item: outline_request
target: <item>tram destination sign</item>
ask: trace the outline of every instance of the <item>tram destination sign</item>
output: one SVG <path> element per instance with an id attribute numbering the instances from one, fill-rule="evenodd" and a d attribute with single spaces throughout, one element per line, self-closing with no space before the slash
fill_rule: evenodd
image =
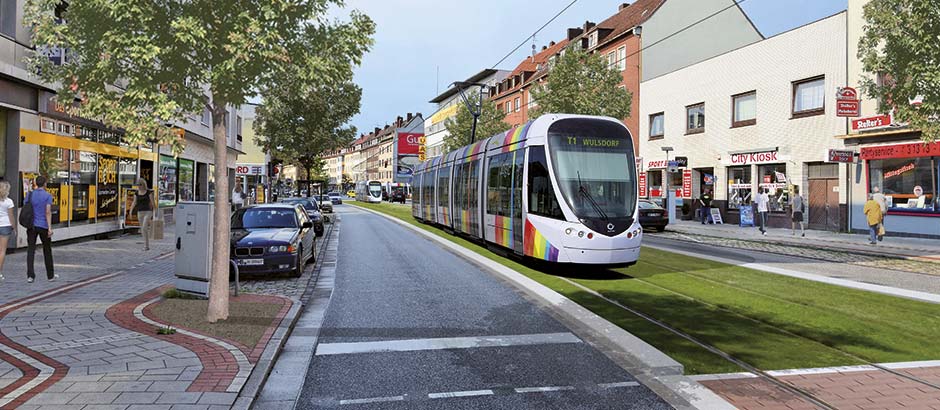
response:
<path id="1" fill-rule="evenodd" d="M 628 144 L 623 144 L 625 140 L 618 138 L 592 137 L 567 136 L 559 140 L 564 144 L 570 146 L 578 146 L 597 149 L 603 149 L 620 150 Z"/>

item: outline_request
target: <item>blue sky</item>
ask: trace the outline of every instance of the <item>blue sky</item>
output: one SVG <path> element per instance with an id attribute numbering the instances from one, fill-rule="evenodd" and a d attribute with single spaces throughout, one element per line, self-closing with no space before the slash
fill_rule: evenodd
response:
<path id="1" fill-rule="evenodd" d="M 572 0 L 346 0 L 346 9 L 358 9 L 369 15 L 378 24 L 374 47 L 357 70 L 355 80 L 364 89 L 361 113 L 352 119 L 352 123 L 362 132 L 384 125 L 409 112 L 421 112 L 427 117 L 435 110 L 435 106 L 427 102 L 454 81 L 462 80 L 484 68 L 489 68 Z M 743 0 L 741 6 L 763 34 L 768 37 L 846 9 L 847 0 Z M 566 28 L 580 26 L 587 20 L 599 22 L 614 14 L 622 0 L 580 0 L 535 37 L 538 49 L 550 41 L 564 38 Z M 530 40 L 497 68 L 511 69 L 532 50 Z"/>

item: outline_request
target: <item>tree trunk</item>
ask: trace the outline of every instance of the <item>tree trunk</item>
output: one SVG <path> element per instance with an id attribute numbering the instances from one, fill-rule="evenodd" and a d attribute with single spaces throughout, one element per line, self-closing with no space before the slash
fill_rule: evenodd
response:
<path id="1" fill-rule="evenodd" d="M 212 261 L 212 269 L 209 286 L 209 302 L 207 314 L 207 320 L 211 323 L 229 318 L 229 310 L 230 221 L 231 213 L 227 160 L 227 137 L 225 119 L 226 115 L 226 104 L 221 101 L 213 101 L 212 112 L 212 126 L 214 142 L 215 181 L 214 218 Z"/>

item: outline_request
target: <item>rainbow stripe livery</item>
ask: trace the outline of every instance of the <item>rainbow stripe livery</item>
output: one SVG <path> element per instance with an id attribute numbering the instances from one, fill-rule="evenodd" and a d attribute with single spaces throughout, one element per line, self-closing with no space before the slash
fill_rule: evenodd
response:
<path id="1" fill-rule="evenodd" d="M 502 136 L 499 135 L 495 136 L 489 140 L 488 149 L 493 149 L 500 148 L 500 152 L 509 152 L 515 150 L 520 149 L 525 147 L 525 142 L 528 131 L 533 122 L 531 121 L 515 127 L 505 132 Z"/>
<path id="2" fill-rule="evenodd" d="M 512 225 L 510 217 L 495 216 L 495 232 L 494 239 L 497 244 L 511 249 L 513 248 L 512 237 Z"/>
<path id="3" fill-rule="evenodd" d="M 524 248 L 524 255 L 538 259 L 557 263 L 559 250 L 549 242 L 535 227 L 527 218 L 525 223 Z"/>

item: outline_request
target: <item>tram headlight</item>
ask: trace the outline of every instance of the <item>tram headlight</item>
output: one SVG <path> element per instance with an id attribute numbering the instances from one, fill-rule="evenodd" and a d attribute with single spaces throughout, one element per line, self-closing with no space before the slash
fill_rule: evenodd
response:
<path id="1" fill-rule="evenodd" d="M 565 230 L 566 235 L 571 235 L 573 231 L 573 230 L 574 229 L 570 228 L 570 227 Z"/>
<path id="2" fill-rule="evenodd" d="M 585 233 L 584 231 L 579 231 L 578 236 L 580 238 L 584 237 Z"/>

